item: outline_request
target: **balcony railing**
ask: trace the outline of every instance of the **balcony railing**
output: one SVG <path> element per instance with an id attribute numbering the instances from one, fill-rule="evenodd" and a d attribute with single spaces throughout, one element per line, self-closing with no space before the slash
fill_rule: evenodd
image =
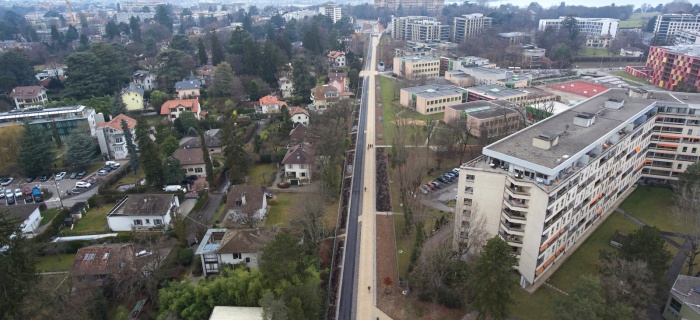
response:
<path id="1" fill-rule="evenodd" d="M 521 220 L 525 221 L 526 219 L 525 215 L 519 213 L 515 211 L 511 211 L 507 209 L 506 209 L 502 211 L 505 215 L 512 219 Z"/>
<path id="2" fill-rule="evenodd" d="M 511 232 L 519 232 L 521 233 L 525 231 L 521 224 L 517 226 L 511 223 L 506 222 L 502 222 L 501 225 L 507 230 Z"/>
<path id="3" fill-rule="evenodd" d="M 525 195 L 529 195 L 529 193 L 525 191 L 524 192 L 524 188 L 516 186 L 511 186 L 507 188 L 510 189 L 514 194 Z"/>
<path id="4" fill-rule="evenodd" d="M 503 239 L 507 242 L 510 243 L 523 244 L 522 237 L 514 235 L 510 235 L 504 232 L 501 232 L 500 234 Z"/>
<path id="5" fill-rule="evenodd" d="M 529 207 L 525 201 L 524 200 L 514 199 L 503 199 L 507 202 L 513 206 L 514 206 L 522 208 L 527 208 Z"/>

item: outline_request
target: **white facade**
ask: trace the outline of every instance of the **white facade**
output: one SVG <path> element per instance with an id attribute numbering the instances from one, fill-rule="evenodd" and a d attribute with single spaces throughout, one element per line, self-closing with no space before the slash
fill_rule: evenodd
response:
<path id="1" fill-rule="evenodd" d="M 135 120 L 123 115 L 119 115 L 109 122 L 102 124 L 98 124 L 96 131 L 96 134 L 102 155 L 109 159 L 114 160 L 126 159 L 129 155 L 124 136 L 124 133 L 121 128 L 121 119 L 127 120 L 127 123 L 132 122 L 130 132 L 131 130 L 132 137 L 135 137 L 135 129 L 134 131 Z M 136 141 L 132 142 L 136 145 Z"/>
<path id="2" fill-rule="evenodd" d="M 653 44 L 658 44 L 662 42 L 671 42 L 676 35 L 683 31 L 692 30 L 700 30 L 700 14 L 696 15 L 688 14 L 662 14 L 657 16 L 656 22 L 654 30 Z"/>
<path id="3" fill-rule="evenodd" d="M 287 22 L 293 19 L 298 20 L 303 20 L 308 17 L 312 17 L 318 15 L 320 11 L 308 10 L 301 10 L 299 11 L 287 12 L 282 15 L 283 17 Z M 321 12 L 321 14 L 326 14 L 323 12 Z"/>
<path id="4" fill-rule="evenodd" d="M 289 98 L 293 96 L 294 89 L 293 84 L 293 82 L 285 77 L 278 79 L 278 83 L 280 88 L 280 93 L 282 98 Z"/>
<path id="5" fill-rule="evenodd" d="M 619 21 L 618 19 L 602 18 L 586 18 L 574 17 L 576 20 L 581 34 L 588 36 L 603 36 L 608 35 L 615 37 L 617 32 Z M 550 26 L 558 29 L 566 17 L 560 17 L 557 19 L 540 19 L 538 28 L 541 32 Z"/>
<path id="6" fill-rule="evenodd" d="M 145 90 L 152 90 L 156 88 L 156 78 L 154 74 L 148 71 L 139 71 L 135 73 L 134 72 L 133 83 L 139 87 Z"/>
<path id="7" fill-rule="evenodd" d="M 698 30 L 687 30 L 677 31 L 675 34 L 674 45 L 691 44 L 700 44 L 700 29 Z"/>
<path id="8" fill-rule="evenodd" d="M 529 127 L 484 148 L 482 156 L 461 166 L 455 211 L 454 248 L 458 249 L 469 243 L 469 233 L 482 224 L 489 237 L 498 235 L 510 245 L 518 263 L 516 268 L 521 275 L 520 285 L 526 287 L 549 276 L 551 266 L 579 241 L 583 241 L 615 207 L 615 202 L 622 199 L 633 184 L 641 178 L 665 181 L 677 179 L 678 174 L 698 159 L 698 145 L 700 138 L 684 138 L 688 135 L 698 136 L 700 122 L 690 115 L 700 114 L 700 95 L 616 89 L 610 89 L 572 108 Z"/>
<path id="9" fill-rule="evenodd" d="M 33 212 L 29 216 L 29 217 L 24 220 L 21 225 L 21 229 L 24 236 L 31 238 L 31 237 L 35 236 L 41 220 L 42 219 L 38 205 Z"/>
<path id="10" fill-rule="evenodd" d="M 152 212 L 148 214 L 137 215 L 135 214 L 120 214 L 120 209 L 124 209 L 119 206 L 123 206 L 127 199 L 120 202 L 107 214 L 107 219 L 109 230 L 117 232 L 127 232 L 143 230 L 148 230 L 152 228 L 165 227 L 169 225 L 171 221 L 170 210 L 174 211 L 176 215 L 179 214 L 179 201 L 176 196 L 172 196 L 172 201 L 166 210 L 162 212 Z M 131 195 L 128 197 L 136 197 L 140 195 Z"/>
<path id="11" fill-rule="evenodd" d="M 18 87 L 14 88 L 10 94 L 13 99 L 16 108 L 21 110 L 31 106 L 40 105 L 45 105 L 49 101 L 47 95 L 46 89 L 40 86 L 31 86 L 27 87 Z M 32 91 L 34 91 L 33 92 L 32 96 L 27 96 L 26 92 Z M 22 92 L 23 94 L 19 94 Z"/>
<path id="12" fill-rule="evenodd" d="M 319 8 L 319 13 L 326 16 L 330 17 L 332 19 L 333 23 L 335 23 L 341 19 L 342 15 L 342 8 L 338 5 L 331 3 L 326 4 L 326 5 Z"/>
<path id="13" fill-rule="evenodd" d="M 310 174 L 310 169 L 311 165 L 307 164 L 286 164 L 284 170 L 285 168 L 285 173 L 288 177 L 292 177 L 301 179 L 305 180 L 310 179 L 311 175 Z"/>
<path id="14" fill-rule="evenodd" d="M 306 126 L 308 126 L 309 122 L 309 116 L 305 114 L 301 113 L 296 113 L 298 114 L 293 115 L 291 120 L 295 125 L 299 125 L 300 124 Z"/>

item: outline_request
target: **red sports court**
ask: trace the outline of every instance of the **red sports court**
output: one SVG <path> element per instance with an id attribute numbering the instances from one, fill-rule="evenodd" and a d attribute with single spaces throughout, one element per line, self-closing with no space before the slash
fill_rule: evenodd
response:
<path id="1" fill-rule="evenodd" d="M 555 90 L 561 91 L 578 95 L 586 97 L 591 97 L 596 95 L 608 89 L 608 87 L 603 86 L 581 81 L 574 81 L 548 86 L 548 88 Z"/>

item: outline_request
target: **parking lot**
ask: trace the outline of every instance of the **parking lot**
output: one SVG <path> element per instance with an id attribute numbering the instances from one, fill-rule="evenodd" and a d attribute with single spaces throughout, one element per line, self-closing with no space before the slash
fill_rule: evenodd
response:
<path id="1" fill-rule="evenodd" d="M 422 202 L 422 203 L 427 206 L 433 209 L 446 212 L 452 212 L 454 209 L 446 204 L 453 202 L 457 192 L 458 170 L 449 171 L 449 170 L 443 173 L 433 174 L 434 180 L 427 184 L 423 185 L 419 188 L 420 192 L 426 196 Z M 451 175 L 446 175 L 447 173 L 451 173 Z"/>

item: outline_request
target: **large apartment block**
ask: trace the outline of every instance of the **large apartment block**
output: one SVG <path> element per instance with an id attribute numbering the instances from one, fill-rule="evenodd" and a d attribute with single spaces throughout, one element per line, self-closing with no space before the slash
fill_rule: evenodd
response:
<path id="1" fill-rule="evenodd" d="M 700 91 L 700 45 L 679 45 L 677 46 L 651 47 L 647 59 L 646 66 L 652 70 L 649 73 L 649 81 L 658 86 L 670 90 L 676 90 L 680 89 L 689 90 L 694 88 Z"/>
<path id="2" fill-rule="evenodd" d="M 512 254 L 516 257 L 521 286 L 527 287 L 548 277 L 550 268 L 579 241 L 583 241 L 600 223 L 635 182 L 644 177 L 651 179 L 673 179 L 698 157 L 692 155 L 692 145 L 699 146 L 700 139 L 700 94 L 651 92 L 635 89 L 610 89 L 571 108 L 485 147 L 482 156 L 460 167 L 453 246 L 458 249 L 469 243 L 469 233 L 481 228 L 490 236 L 500 236 L 512 247 Z M 665 170 L 665 175 L 657 175 L 657 168 Z M 681 149 L 687 143 L 688 149 Z"/>
<path id="3" fill-rule="evenodd" d="M 492 27 L 493 19 L 480 13 L 475 13 L 473 14 L 468 14 L 458 17 L 454 17 L 452 28 L 452 38 L 454 42 L 459 43 L 463 42 L 466 38 L 480 34 L 486 29 Z"/>
<path id="4" fill-rule="evenodd" d="M 394 75 L 411 80 L 425 78 L 438 77 L 440 70 L 440 58 L 425 56 L 411 56 L 409 57 L 394 57 L 393 62 L 393 71 Z"/>
<path id="5" fill-rule="evenodd" d="M 428 12 L 433 13 L 437 13 L 441 12 L 444 7 L 444 0 L 374 0 L 375 7 L 384 7 L 394 11 L 400 8 L 405 9 L 424 9 Z"/>
<path id="6" fill-rule="evenodd" d="M 410 41 L 448 41 L 450 34 L 450 27 L 439 22 L 434 17 L 420 16 L 396 17 L 392 15 L 392 25 L 391 32 L 392 38 Z"/>
<path id="7" fill-rule="evenodd" d="M 580 33 L 588 37 L 599 36 L 610 36 L 615 37 L 617 32 L 619 21 L 618 19 L 602 18 L 585 18 L 575 17 Z M 542 31 L 551 26 L 557 29 L 561 26 L 566 17 L 560 17 L 557 19 L 540 19 L 539 22 L 538 29 Z"/>
<path id="8" fill-rule="evenodd" d="M 662 44 L 660 43 L 670 44 L 677 33 L 683 30 L 700 30 L 700 14 L 696 15 L 688 14 L 661 14 L 663 15 L 658 15 L 654 29 L 654 35 L 652 41 L 653 44 Z"/>

